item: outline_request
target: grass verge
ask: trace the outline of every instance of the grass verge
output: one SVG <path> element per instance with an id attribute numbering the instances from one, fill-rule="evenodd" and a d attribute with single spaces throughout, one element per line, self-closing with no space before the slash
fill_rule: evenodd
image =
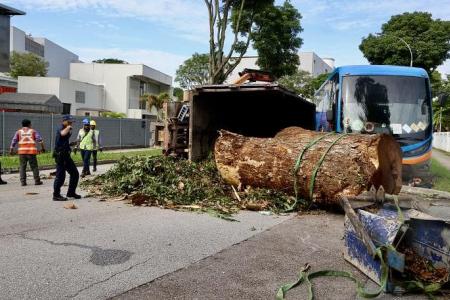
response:
<path id="1" fill-rule="evenodd" d="M 147 150 L 132 150 L 128 152 L 109 152 L 111 151 L 98 152 L 98 160 L 99 162 L 103 161 L 118 160 L 122 157 L 141 156 L 154 156 L 162 154 L 160 149 L 149 149 Z M 12 156 L 0 157 L 1 165 L 2 169 L 6 169 L 13 170 L 19 168 L 19 156 L 17 155 Z M 46 153 L 37 155 L 39 166 L 54 166 L 55 162 L 52 157 L 52 153 Z M 75 163 L 81 163 L 82 161 L 81 155 L 78 151 L 77 155 L 72 153 L 72 157 Z M 91 161 L 92 163 L 92 156 Z"/>
<path id="2" fill-rule="evenodd" d="M 431 167 L 431 172 L 433 176 L 433 188 L 439 190 L 450 192 L 450 171 L 436 160 L 437 159 L 432 158 Z"/>

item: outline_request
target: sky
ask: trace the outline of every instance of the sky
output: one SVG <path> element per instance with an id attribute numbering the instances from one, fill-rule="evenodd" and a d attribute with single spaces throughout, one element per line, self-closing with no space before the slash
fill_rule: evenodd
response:
<path id="1" fill-rule="evenodd" d="M 27 12 L 25 16 L 14 16 L 11 21 L 13 25 L 36 37 L 45 37 L 78 54 L 82 61 L 89 62 L 95 59 L 112 57 L 123 59 L 130 63 L 142 63 L 173 76 L 178 66 L 195 52 L 204 53 L 209 52 L 208 37 L 208 18 L 204 0 L 9 0 L 2 3 Z M 322 57 L 331 57 L 335 59 L 336 66 L 352 64 L 368 64 L 358 48 L 362 38 L 371 33 L 381 32 L 381 24 L 387 22 L 392 15 L 416 11 L 424 11 L 432 13 L 433 17 L 446 20 L 450 19 L 450 0 L 377 0 L 291 0 L 292 4 L 297 8 L 302 15 L 301 24 L 304 30 L 299 36 L 304 40 L 300 51 L 313 51 Z M 450 74 L 450 59 L 438 69 L 445 74 Z M 248 55 L 256 55 L 255 50 L 249 50 Z M 276 0 L 276 3 L 282 3 L 282 0 Z"/>

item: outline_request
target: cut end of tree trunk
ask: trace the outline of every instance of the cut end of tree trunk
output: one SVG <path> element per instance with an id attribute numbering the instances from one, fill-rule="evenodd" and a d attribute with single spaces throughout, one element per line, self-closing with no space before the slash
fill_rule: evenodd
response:
<path id="1" fill-rule="evenodd" d="M 294 184 L 296 184 L 299 197 L 321 204 L 339 205 L 339 195 L 355 196 L 368 189 L 373 185 L 378 188 L 382 185 L 387 193 L 399 193 L 401 186 L 401 166 L 402 157 L 399 145 L 391 135 L 371 135 L 353 134 L 345 135 L 324 133 L 306 130 L 298 127 L 290 127 L 281 131 L 273 138 L 259 138 L 247 137 L 227 131 L 221 130 L 215 145 L 215 158 L 218 170 L 225 181 L 234 186 L 248 186 L 273 189 L 295 194 Z"/>

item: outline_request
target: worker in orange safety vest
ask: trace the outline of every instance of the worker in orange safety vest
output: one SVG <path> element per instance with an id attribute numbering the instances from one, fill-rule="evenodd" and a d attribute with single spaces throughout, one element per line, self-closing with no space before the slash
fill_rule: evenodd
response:
<path id="1" fill-rule="evenodd" d="M 33 176 L 35 181 L 35 185 L 42 185 L 42 181 L 40 179 L 38 166 L 37 157 L 36 157 L 39 152 L 37 147 L 37 143 L 39 143 L 41 148 L 40 152 L 45 153 L 45 149 L 43 141 L 39 132 L 31 128 L 31 121 L 25 118 L 22 122 L 22 128 L 16 131 L 11 143 L 10 150 L 10 154 L 13 155 L 14 153 L 14 147 L 18 146 L 18 151 L 19 156 L 20 168 L 19 167 L 21 185 L 26 187 L 26 169 L 28 162 L 33 173 Z"/>

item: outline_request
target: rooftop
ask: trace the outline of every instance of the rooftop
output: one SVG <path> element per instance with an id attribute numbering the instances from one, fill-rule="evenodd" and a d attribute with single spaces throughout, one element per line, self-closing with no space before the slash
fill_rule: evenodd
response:
<path id="1" fill-rule="evenodd" d="M 423 77 L 428 78 L 428 74 L 425 70 L 421 68 L 401 66 L 385 65 L 350 65 L 348 66 L 342 66 L 335 69 L 334 73 L 338 73 L 341 75 L 397 75 L 419 77 Z"/>
<path id="2" fill-rule="evenodd" d="M 0 15 L 25 15 L 26 13 L 17 9 L 13 8 L 3 4 L 0 4 Z"/>
<path id="3" fill-rule="evenodd" d="M 62 113 L 63 107 L 62 103 L 55 95 L 45 94 L 21 93 L 4 93 L 0 95 L 0 108 L 7 109 L 25 111 L 41 112 L 54 113 Z"/>

